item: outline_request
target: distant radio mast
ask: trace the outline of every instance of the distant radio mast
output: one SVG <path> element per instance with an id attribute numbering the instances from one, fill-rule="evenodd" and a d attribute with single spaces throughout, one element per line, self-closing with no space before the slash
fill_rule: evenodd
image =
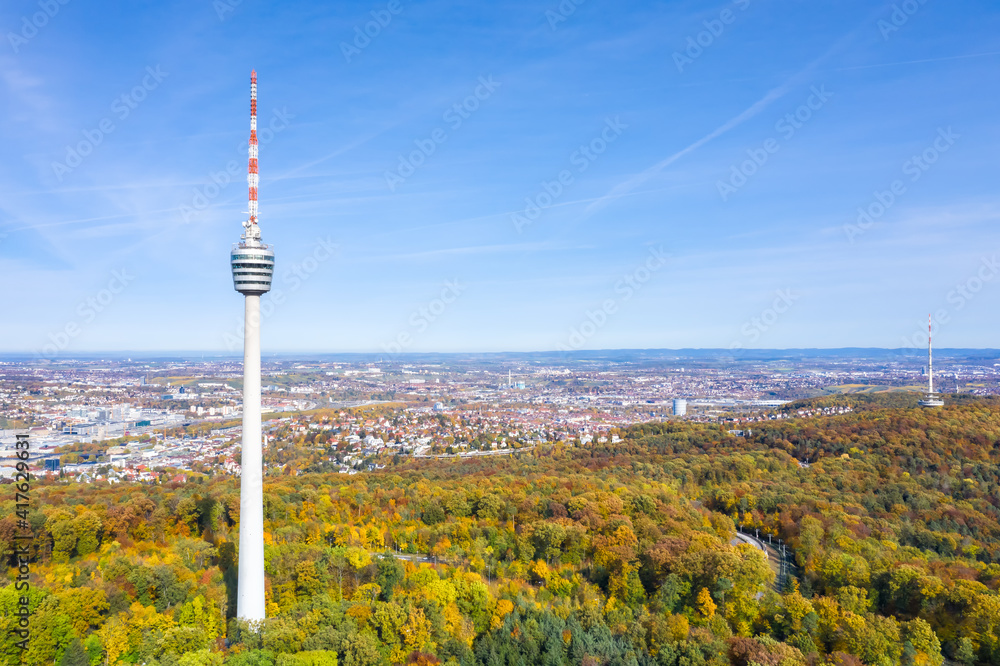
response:
<path id="1" fill-rule="evenodd" d="M 923 400 L 919 403 L 921 407 L 932 408 L 945 406 L 943 400 L 934 392 L 933 381 L 932 337 L 932 319 L 930 314 L 928 317 L 928 390 Z"/>
<path id="2" fill-rule="evenodd" d="M 274 250 L 262 242 L 258 219 L 258 155 L 256 97 L 256 71 L 251 74 L 251 110 L 248 175 L 249 195 L 248 219 L 243 222 L 244 232 L 239 243 L 232 245 L 231 262 L 235 289 L 245 297 L 244 370 L 238 582 L 237 599 L 237 618 L 262 622 L 265 617 L 265 575 L 264 571 L 261 410 L 260 296 L 270 290 L 274 264 Z"/>

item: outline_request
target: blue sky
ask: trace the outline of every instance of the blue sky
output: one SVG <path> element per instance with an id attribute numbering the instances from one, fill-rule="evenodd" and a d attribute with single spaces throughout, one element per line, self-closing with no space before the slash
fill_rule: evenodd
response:
<path id="1" fill-rule="evenodd" d="M 1000 148 L 1000 13 L 993 2 L 906 1 L 897 4 L 859 0 L 695 2 L 269 2 L 257 1 L 93 3 L 13 0 L 0 7 L 0 261 L 7 276 L 1 348 L 49 355 L 98 350 L 238 350 L 243 298 L 233 290 L 227 255 L 244 219 L 250 69 L 259 74 L 261 138 L 260 216 L 264 239 L 276 246 L 278 302 L 265 303 L 264 351 L 478 351 L 622 348 L 899 346 L 919 339 L 928 311 L 938 317 L 935 344 L 950 347 L 996 347 L 1000 320 L 1000 202 L 996 167 Z"/>

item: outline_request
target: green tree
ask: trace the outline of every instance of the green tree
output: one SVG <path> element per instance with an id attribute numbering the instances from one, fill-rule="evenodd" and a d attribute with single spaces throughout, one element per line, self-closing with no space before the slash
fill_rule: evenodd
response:
<path id="1" fill-rule="evenodd" d="M 223 655 L 206 649 L 201 650 L 190 651 L 183 654 L 177 661 L 177 666 L 222 666 L 223 662 Z"/>
<path id="2" fill-rule="evenodd" d="M 57 561 L 68 561 L 76 546 L 77 540 L 77 534 L 73 519 L 64 511 L 60 510 L 47 520 L 46 526 L 53 538 L 53 558 Z"/>
<path id="3" fill-rule="evenodd" d="M 504 510 L 504 502 L 498 495 L 490 493 L 482 496 L 478 501 L 476 507 L 476 513 L 479 518 L 490 521 L 498 519 Z"/>
<path id="4" fill-rule="evenodd" d="M 902 639 L 911 645 L 914 651 L 914 663 L 923 666 L 941 666 L 944 660 L 941 651 L 941 645 L 937 636 L 928 622 L 919 618 L 902 624 Z"/>
<path id="5" fill-rule="evenodd" d="M 344 656 L 344 666 L 377 666 L 382 663 L 382 658 L 379 652 L 377 639 L 369 632 L 350 632 L 343 640 L 341 651 Z"/>
<path id="6" fill-rule="evenodd" d="M 72 640 L 67 647 L 58 663 L 58 666 L 90 666 L 90 661 L 89 656 L 82 643 L 78 637 L 74 636 Z"/>
<path id="7" fill-rule="evenodd" d="M 391 601 L 393 597 L 395 587 L 404 581 L 405 571 L 403 565 L 394 556 L 387 554 L 383 554 L 376 559 L 377 570 L 378 572 L 375 581 L 381 588 L 381 597 L 383 601 Z"/>
<path id="8" fill-rule="evenodd" d="M 226 666 L 275 666 L 275 656 L 273 652 L 266 650 L 258 650 L 254 649 L 241 652 L 226 661 Z"/>
<path id="9" fill-rule="evenodd" d="M 28 643 L 28 650 L 23 653 L 23 663 L 28 666 L 51 666 L 67 647 L 74 637 L 72 624 L 69 617 L 63 613 L 55 596 L 48 596 L 39 605 L 31 620 L 31 638 Z"/>
<path id="10" fill-rule="evenodd" d="M 955 660 L 961 664 L 968 666 L 974 666 L 976 659 L 976 653 L 974 645 L 971 639 L 967 637 L 963 637 L 959 639 L 955 654 Z"/>
<path id="11" fill-rule="evenodd" d="M 73 522 L 73 529 L 78 536 L 78 540 L 76 546 L 77 554 L 81 556 L 86 556 L 96 551 L 99 545 L 99 537 L 103 528 L 102 522 L 97 514 L 91 511 L 87 511 L 76 518 Z"/>
<path id="12" fill-rule="evenodd" d="M 276 666 L 338 666 L 337 652 L 328 651 L 304 651 L 294 654 L 280 654 L 277 659 Z"/>

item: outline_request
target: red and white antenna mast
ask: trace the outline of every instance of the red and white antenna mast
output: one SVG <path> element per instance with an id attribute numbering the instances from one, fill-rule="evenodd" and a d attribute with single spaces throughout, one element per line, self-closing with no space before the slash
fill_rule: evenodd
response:
<path id="1" fill-rule="evenodd" d="M 258 224 L 258 187 L 259 183 L 258 160 L 257 115 L 257 82 L 256 71 L 252 69 L 251 78 L 251 117 L 250 126 L 248 174 L 247 178 L 249 187 L 249 218 L 244 224 L 245 231 L 244 238 L 250 241 L 260 241 L 260 230 Z"/>
<path id="2" fill-rule="evenodd" d="M 935 408 L 944 406 L 944 402 L 938 395 L 934 393 L 933 376 L 932 336 L 932 316 L 928 315 L 928 391 L 924 398 L 919 404 L 923 407 Z"/>

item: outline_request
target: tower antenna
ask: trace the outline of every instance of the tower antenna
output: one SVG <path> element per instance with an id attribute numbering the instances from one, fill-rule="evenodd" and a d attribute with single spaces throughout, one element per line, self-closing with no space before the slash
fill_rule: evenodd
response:
<path id="1" fill-rule="evenodd" d="M 928 391 L 923 400 L 918 403 L 923 407 L 931 408 L 942 407 L 944 403 L 939 396 L 934 393 L 933 382 L 932 334 L 932 318 L 930 314 L 928 316 Z"/>
<path id="2" fill-rule="evenodd" d="M 248 207 L 248 220 L 243 223 L 245 230 L 243 238 L 248 241 L 260 241 L 260 230 L 258 224 L 258 190 L 259 182 L 258 159 L 257 114 L 257 80 L 256 71 L 252 69 L 251 78 L 251 105 L 250 134 L 248 152 L 248 174 L 247 179 L 249 188 Z"/>
<path id="3" fill-rule="evenodd" d="M 928 394 L 934 394 L 933 383 L 933 369 L 932 346 L 932 319 L 929 313 L 928 320 L 928 382 L 929 380 L 928 389 Z"/>

